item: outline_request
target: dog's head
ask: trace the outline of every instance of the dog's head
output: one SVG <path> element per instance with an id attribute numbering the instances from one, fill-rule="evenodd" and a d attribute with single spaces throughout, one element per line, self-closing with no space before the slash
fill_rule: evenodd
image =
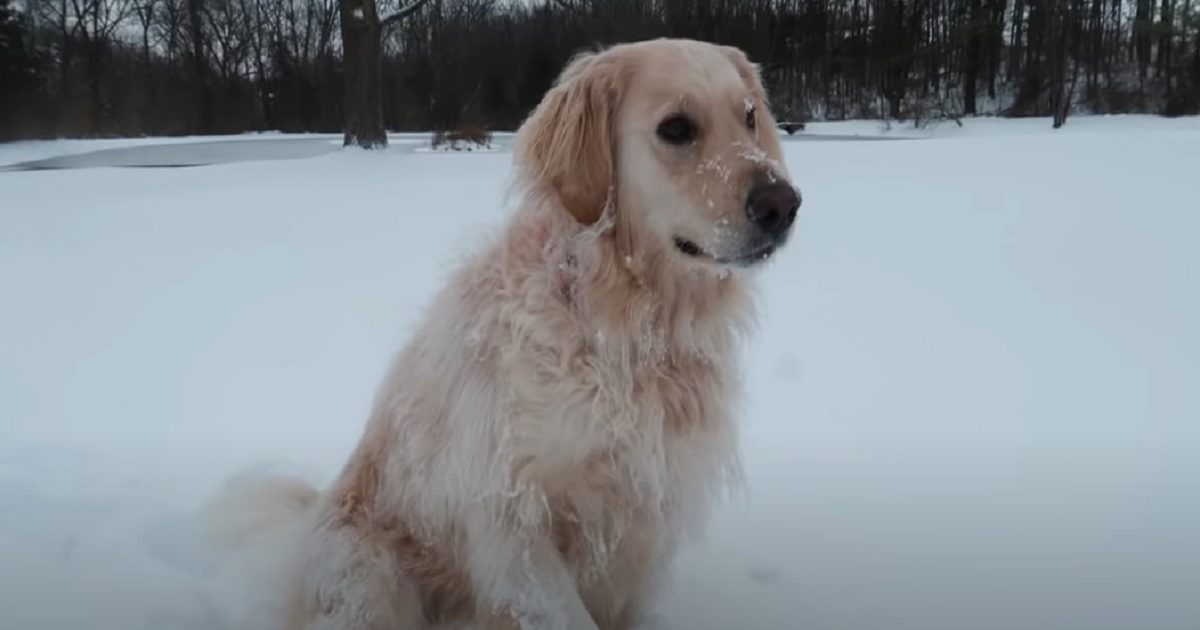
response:
<path id="1" fill-rule="evenodd" d="M 575 219 L 586 225 L 598 221 L 609 204 L 616 204 L 618 222 L 625 222 L 639 249 L 662 249 L 683 263 L 745 268 L 766 260 L 787 241 L 800 204 L 800 194 L 790 181 L 776 128 L 756 66 L 739 49 L 690 40 L 661 39 L 617 46 L 575 57 L 518 133 L 514 149 L 517 166 L 527 178 L 551 190 Z"/>

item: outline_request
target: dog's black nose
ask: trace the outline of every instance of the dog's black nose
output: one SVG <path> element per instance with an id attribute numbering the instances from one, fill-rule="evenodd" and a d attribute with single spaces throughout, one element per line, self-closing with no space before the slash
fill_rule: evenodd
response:
<path id="1" fill-rule="evenodd" d="M 792 225 L 797 215 L 801 202 L 799 195 L 793 186 L 782 182 L 761 183 L 754 186 L 748 195 L 745 210 L 749 220 L 767 234 L 773 236 L 783 235 Z"/>

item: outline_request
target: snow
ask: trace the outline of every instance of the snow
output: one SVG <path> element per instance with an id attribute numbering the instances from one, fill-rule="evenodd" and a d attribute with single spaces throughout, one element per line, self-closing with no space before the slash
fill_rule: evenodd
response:
<path id="1" fill-rule="evenodd" d="M 881 129 L 878 122 L 812 124 L 784 145 L 805 199 L 795 239 L 763 273 L 762 324 L 747 348 L 748 392 L 743 435 L 748 490 L 719 509 L 705 544 L 682 556 L 660 612 L 672 629 L 857 630 L 1194 630 L 1200 623 L 1200 342 L 1200 212 L 1195 191 L 1200 161 L 1200 121 L 1141 117 L 1074 118 L 1055 132 L 1047 121 L 970 120 L 929 130 Z M 220 630 L 222 606 L 233 590 L 190 537 L 188 514 L 229 476 L 256 466 L 282 466 L 321 482 L 333 477 L 356 440 L 382 372 L 462 249 L 505 217 L 500 200 L 511 156 L 501 153 L 426 155 L 399 144 L 386 152 L 334 151 L 310 157 L 173 169 L 98 168 L 0 173 L 0 595 L 0 628 L 22 629 Z M 113 147 L 197 142 L 193 139 L 0 144 L 0 164 Z M 918 137 L 922 141 L 838 141 L 853 135 Z"/>
<path id="2" fill-rule="evenodd" d="M 0 143 L 0 172 L 6 167 L 22 169 L 30 167 L 79 168 L 98 166 L 190 166 L 233 162 L 308 158 L 337 151 L 342 145 L 342 135 L 321 133 L 285 134 L 273 132 L 256 132 L 244 134 L 143 138 L 43 140 Z M 428 143 L 430 134 L 408 133 L 390 133 L 389 142 L 393 148 L 414 150 L 420 145 Z M 512 134 L 495 134 L 498 141 L 509 138 Z"/>
<path id="3" fill-rule="evenodd" d="M 1072 116 L 1064 127 L 1058 130 L 1050 130 L 1050 118 L 1022 118 L 1018 119 L 995 117 L 963 118 L 961 127 L 949 119 L 936 119 L 922 122 L 919 126 L 911 121 L 854 120 L 850 121 L 813 121 L 807 123 L 805 131 L 799 132 L 795 136 L 821 137 L 912 138 L 941 139 L 1004 136 L 1045 135 L 1052 131 L 1061 135 L 1102 133 L 1106 135 L 1140 134 L 1146 132 L 1171 132 L 1200 129 L 1200 118 L 1169 119 L 1158 116 L 1132 114 L 1130 115 Z"/>

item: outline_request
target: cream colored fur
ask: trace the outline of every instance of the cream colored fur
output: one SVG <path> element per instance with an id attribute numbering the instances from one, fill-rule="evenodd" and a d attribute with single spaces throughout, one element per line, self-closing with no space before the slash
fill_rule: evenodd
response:
<path id="1" fill-rule="evenodd" d="M 208 509 L 215 537 L 234 554 L 254 552 L 277 559 L 268 626 L 282 630 L 415 630 L 435 627 L 629 629 L 651 608 L 679 545 L 701 532 L 710 504 L 739 476 L 735 416 L 740 390 L 739 341 L 752 322 L 751 286 L 755 269 L 694 259 L 675 248 L 672 236 L 688 237 L 715 255 L 733 255 L 746 239 L 745 195 L 757 176 L 787 180 L 777 135 L 755 67 L 736 49 L 683 40 L 656 40 L 617 46 L 575 58 L 514 139 L 516 213 L 496 238 L 475 250 L 431 304 L 420 327 L 387 374 L 361 440 L 339 477 L 324 491 L 287 478 L 250 480 L 226 489 Z M 654 134 L 662 115 L 687 110 L 700 124 L 701 136 L 689 147 L 666 146 Z M 754 106 L 756 130 L 746 126 L 746 111 Z"/>

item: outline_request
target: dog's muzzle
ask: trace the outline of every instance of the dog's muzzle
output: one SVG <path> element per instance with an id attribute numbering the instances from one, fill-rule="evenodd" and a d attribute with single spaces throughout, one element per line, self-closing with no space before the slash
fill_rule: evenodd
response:
<path id="1" fill-rule="evenodd" d="M 801 201 L 798 191 L 788 183 L 778 181 L 771 183 L 761 183 L 754 186 L 746 197 L 745 214 L 749 221 L 768 239 L 778 242 L 783 241 L 794 222 L 797 216 Z"/>

